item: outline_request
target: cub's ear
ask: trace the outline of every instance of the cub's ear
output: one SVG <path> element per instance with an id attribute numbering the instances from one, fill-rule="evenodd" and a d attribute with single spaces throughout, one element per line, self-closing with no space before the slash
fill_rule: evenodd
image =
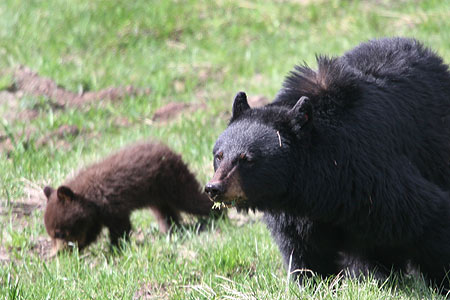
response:
<path id="1" fill-rule="evenodd" d="M 75 195 L 74 193 L 69 187 L 65 186 L 59 186 L 57 190 L 57 196 L 60 201 L 71 201 L 75 199 Z"/>
<path id="2" fill-rule="evenodd" d="M 44 193 L 47 199 L 47 201 L 48 201 L 51 195 L 54 190 L 53 188 L 49 186 L 45 186 L 43 190 Z"/>
<path id="3" fill-rule="evenodd" d="M 234 102 L 232 108 L 232 116 L 231 120 L 235 119 L 240 116 L 243 112 L 249 109 L 250 109 L 250 107 L 247 101 L 247 97 L 245 93 L 245 92 L 238 92 L 236 96 L 235 97 Z"/>
<path id="4" fill-rule="evenodd" d="M 310 100 L 307 96 L 302 96 L 288 113 L 295 128 L 296 129 L 306 130 L 311 127 L 312 123 L 313 115 L 313 108 Z"/>

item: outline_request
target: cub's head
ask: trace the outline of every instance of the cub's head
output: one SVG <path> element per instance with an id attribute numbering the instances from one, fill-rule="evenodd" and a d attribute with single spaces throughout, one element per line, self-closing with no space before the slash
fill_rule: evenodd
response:
<path id="1" fill-rule="evenodd" d="M 281 205 L 280 201 L 288 196 L 294 173 L 295 163 L 298 159 L 297 144 L 306 131 L 304 130 L 309 124 L 311 114 L 309 114 L 310 107 L 309 100 L 304 96 L 294 107 L 268 106 L 253 109 L 249 107 L 245 93 L 241 92 L 236 95 L 233 105 L 231 121 L 225 131 L 219 136 L 213 149 L 215 174 L 207 184 L 205 190 L 213 201 L 223 203 L 228 206 L 233 205 L 239 208 L 275 209 Z"/>
<path id="2" fill-rule="evenodd" d="M 44 217 L 45 226 L 47 231 L 53 242 L 53 249 L 55 253 L 64 248 L 70 243 L 77 245 L 81 250 L 93 241 L 100 231 L 99 226 L 100 221 L 98 217 L 97 209 L 93 204 L 88 202 L 82 197 L 73 192 L 68 186 L 61 186 L 56 190 L 51 187 L 46 186 L 43 190 L 47 200 L 47 204 Z"/>

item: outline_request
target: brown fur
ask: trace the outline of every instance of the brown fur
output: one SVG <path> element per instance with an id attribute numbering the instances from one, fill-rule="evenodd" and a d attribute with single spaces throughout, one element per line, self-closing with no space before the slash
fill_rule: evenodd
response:
<path id="1" fill-rule="evenodd" d="M 119 238 L 123 237 L 127 238 L 131 229 L 130 215 L 133 210 L 149 207 L 156 214 L 161 232 L 167 232 L 172 222 L 179 225 L 181 211 L 196 215 L 207 216 L 211 213 L 212 203 L 204 193 L 200 191 L 200 185 L 179 156 L 162 144 L 150 143 L 141 143 L 126 148 L 108 157 L 104 160 L 81 170 L 74 178 L 67 181 L 56 190 L 50 187 L 45 187 L 44 192 L 48 200 L 44 218 L 47 232 L 54 241 L 59 240 L 77 243 L 80 250 L 95 241 L 104 225 L 109 229 L 111 244 L 116 246 Z"/>

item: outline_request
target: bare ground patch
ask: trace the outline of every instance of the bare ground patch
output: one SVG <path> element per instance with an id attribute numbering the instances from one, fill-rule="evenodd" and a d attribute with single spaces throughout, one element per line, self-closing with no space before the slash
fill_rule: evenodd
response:
<path id="1" fill-rule="evenodd" d="M 85 91 L 78 93 L 66 90 L 65 88 L 60 86 L 52 79 L 40 76 L 39 74 L 24 66 L 21 66 L 14 71 L 13 76 L 14 83 L 8 90 L 11 92 L 21 92 L 37 96 L 44 96 L 50 99 L 59 106 L 80 106 L 94 101 L 109 100 L 113 101 L 121 99 L 128 96 L 148 95 L 151 92 L 149 88 L 141 89 L 130 85 L 123 87 L 110 87 L 97 91 Z"/>
<path id="2" fill-rule="evenodd" d="M 24 66 L 21 66 L 15 69 L 3 71 L 0 75 L 11 77 L 12 84 L 0 91 L 0 105 L 5 111 L 2 117 L 6 120 L 11 122 L 19 119 L 30 120 L 36 118 L 39 114 L 39 105 L 24 108 L 20 106 L 20 101 L 24 96 L 29 95 L 37 97 L 44 97 L 48 99 L 47 103 L 53 110 L 61 110 L 67 107 L 80 107 L 94 102 L 109 101 L 117 101 L 130 96 L 136 96 L 147 95 L 151 93 L 150 88 L 137 88 L 131 85 L 115 87 L 110 87 L 97 91 L 83 91 L 78 93 L 70 91 L 59 85 L 53 79 L 41 76 L 36 72 Z"/>
<path id="3" fill-rule="evenodd" d="M 167 292 L 167 288 L 165 284 L 151 283 L 142 283 L 141 286 L 138 291 L 136 291 L 135 295 L 134 293 L 133 300 L 142 299 L 148 300 L 159 299 L 169 299 L 169 296 Z"/>
<path id="4" fill-rule="evenodd" d="M 193 103 L 171 102 L 157 109 L 152 117 L 152 121 L 165 123 L 169 121 L 174 119 L 183 113 L 194 112 L 198 110 L 205 109 L 206 104 Z"/>
<path id="5" fill-rule="evenodd" d="M 18 180 L 24 184 L 24 188 L 25 196 L 20 199 L 8 202 L 2 201 L 0 207 L 0 215 L 5 215 L 11 213 L 13 218 L 18 219 L 31 215 L 34 211 L 39 209 L 43 209 L 46 202 L 45 196 L 42 191 L 42 186 L 38 184 L 32 182 L 24 178 Z"/>
<path id="6" fill-rule="evenodd" d="M 37 117 L 39 113 L 37 109 L 24 109 L 20 108 L 19 100 L 24 96 L 24 92 L 14 92 L 6 90 L 2 90 L 4 91 L 0 91 L 0 104 L 5 112 L 2 117 L 6 120 L 11 121 L 19 119 L 25 119 L 29 120 Z"/>
<path id="7" fill-rule="evenodd" d="M 55 130 L 39 138 L 33 138 L 37 133 L 37 129 L 31 128 L 27 128 L 22 132 L 14 136 L 8 135 L 0 135 L 0 152 L 6 153 L 8 157 L 10 154 L 19 143 L 25 148 L 29 147 L 33 142 L 35 147 L 39 148 L 44 146 L 50 143 L 56 143 L 56 146 L 62 149 L 66 149 L 70 148 L 70 144 L 67 139 L 78 136 L 82 132 L 77 126 L 71 125 L 63 125 Z"/>
<path id="8" fill-rule="evenodd" d="M 53 249 L 53 245 L 51 239 L 47 237 L 40 236 L 35 242 L 32 247 L 31 250 L 33 252 L 37 255 L 43 259 L 47 259 L 52 257 L 56 254 Z"/>
<path id="9" fill-rule="evenodd" d="M 208 80 L 219 82 L 223 81 L 225 77 L 229 70 L 227 67 L 220 68 L 210 63 L 205 62 L 203 63 L 199 63 L 179 64 L 181 63 L 174 64 L 170 64 L 169 68 L 180 75 L 179 79 L 174 81 L 174 85 L 184 84 L 185 77 L 197 76 L 198 80 L 199 87 L 204 86 Z M 177 90 L 176 86 L 173 87 Z"/>
<path id="10" fill-rule="evenodd" d="M 28 251 L 29 255 L 34 255 L 39 257 L 44 260 L 49 259 L 55 256 L 56 254 L 53 248 L 52 242 L 50 238 L 45 236 L 39 236 L 37 239 L 31 242 L 32 243 Z M 5 246 L 1 245 L 0 248 L 0 263 L 5 262 L 9 262 L 13 260 L 15 256 L 14 253 L 16 251 L 20 251 L 21 249 L 6 248 Z"/>
<path id="11" fill-rule="evenodd" d="M 43 136 L 39 136 L 37 129 L 28 127 L 18 133 L 9 132 L 8 127 L 10 123 L 12 124 L 19 120 L 29 121 L 39 116 L 43 103 L 28 104 L 21 103 L 22 98 L 28 95 L 48 98 L 45 102 L 45 106 L 49 105 L 54 110 L 63 110 L 69 107 L 80 107 L 86 104 L 101 101 L 117 101 L 129 96 L 147 95 L 151 92 L 150 89 L 141 89 L 133 86 L 117 87 L 111 87 L 98 91 L 84 91 L 80 93 L 69 91 L 59 85 L 52 79 L 40 76 L 39 74 L 24 66 L 21 66 L 15 69 L 2 71 L 0 75 L 6 78 L 12 77 L 7 81 L 13 83 L 9 86 L 3 86 L 3 90 L 0 91 L 0 97 L 1 119 L 3 119 L 3 133 L 0 132 L 0 152 L 9 154 L 15 147 L 19 145 L 26 148 L 33 143 L 37 147 L 41 147 L 51 143 L 56 143 L 56 146 L 61 147 L 66 149 L 71 145 L 65 140 L 69 137 L 78 136 L 82 131 L 75 126 L 65 125 Z M 114 120 L 113 125 L 120 127 L 129 126 L 131 122 L 126 117 L 119 117 Z"/>
<path id="12" fill-rule="evenodd" d="M 20 230 L 32 226 L 30 216 L 37 211 L 43 211 L 45 206 L 46 200 L 42 190 L 42 186 L 24 179 L 20 180 L 25 183 L 24 190 L 26 195 L 19 199 L 13 201 L 0 203 L 0 219 L 2 223 L 11 222 L 14 230 Z M 50 238 L 47 236 L 40 236 L 29 242 L 29 250 L 30 254 L 34 254 L 44 259 L 48 258 L 52 256 L 52 244 Z M 11 246 L 7 246 L 2 242 L 0 245 L 0 262 L 11 261 L 14 257 L 13 252 L 22 250 Z M 5 231 L 1 236 L 5 237 Z"/>
<path id="13" fill-rule="evenodd" d="M 9 261 L 10 258 L 8 252 L 2 247 L 0 247 L 0 264 L 1 262 L 5 262 Z"/>
<path id="14" fill-rule="evenodd" d="M 80 130 L 77 126 L 73 125 L 62 125 L 57 129 L 44 136 L 40 138 L 36 141 L 36 147 L 41 147 L 47 144 L 51 141 L 54 140 L 60 143 L 59 144 L 58 146 L 62 146 L 63 148 L 67 148 L 68 144 L 66 140 L 70 137 L 75 137 L 79 135 L 81 131 Z"/>
<path id="15" fill-rule="evenodd" d="M 25 216 L 29 216 L 35 210 L 40 208 L 42 204 L 33 203 L 29 203 L 22 201 L 14 201 L 9 204 L 8 207 L 0 207 L 0 215 L 5 215 L 9 214 L 10 211 L 13 216 L 14 214 L 14 218 L 21 218 Z"/>

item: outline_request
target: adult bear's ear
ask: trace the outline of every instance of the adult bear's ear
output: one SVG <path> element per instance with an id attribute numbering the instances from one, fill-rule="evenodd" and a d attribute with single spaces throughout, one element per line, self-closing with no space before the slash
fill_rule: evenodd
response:
<path id="1" fill-rule="evenodd" d="M 75 199 L 75 195 L 73 191 L 68 187 L 63 185 L 63 186 L 58 187 L 57 192 L 57 198 L 61 201 L 71 201 Z"/>
<path id="2" fill-rule="evenodd" d="M 232 116 L 230 122 L 235 119 L 239 117 L 243 112 L 249 109 L 250 109 L 250 107 L 247 101 L 247 97 L 245 93 L 246 92 L 238 92 L 236 96 L 235 97 L 234 102 L 232 108 Z"/>
<path id="3" fill-rule="evenodd" d="M 307 96 L 302 96 L 288 113 L 291 120 L 291 124 L 293 125 L 293 130 L 296 131 L 300 130 L 303 131 L 309 130 L 312 126 L 313 116 L 313 108 L 310 100 Z"/>
<path id="4" fill-rule="evenodd" d="M 47 199 L 48 202 L 49 200 L 51 195 L 54 190 L 53 188 L 49 186 L 45 186 L 43 190 L 44 193 Z"/>

